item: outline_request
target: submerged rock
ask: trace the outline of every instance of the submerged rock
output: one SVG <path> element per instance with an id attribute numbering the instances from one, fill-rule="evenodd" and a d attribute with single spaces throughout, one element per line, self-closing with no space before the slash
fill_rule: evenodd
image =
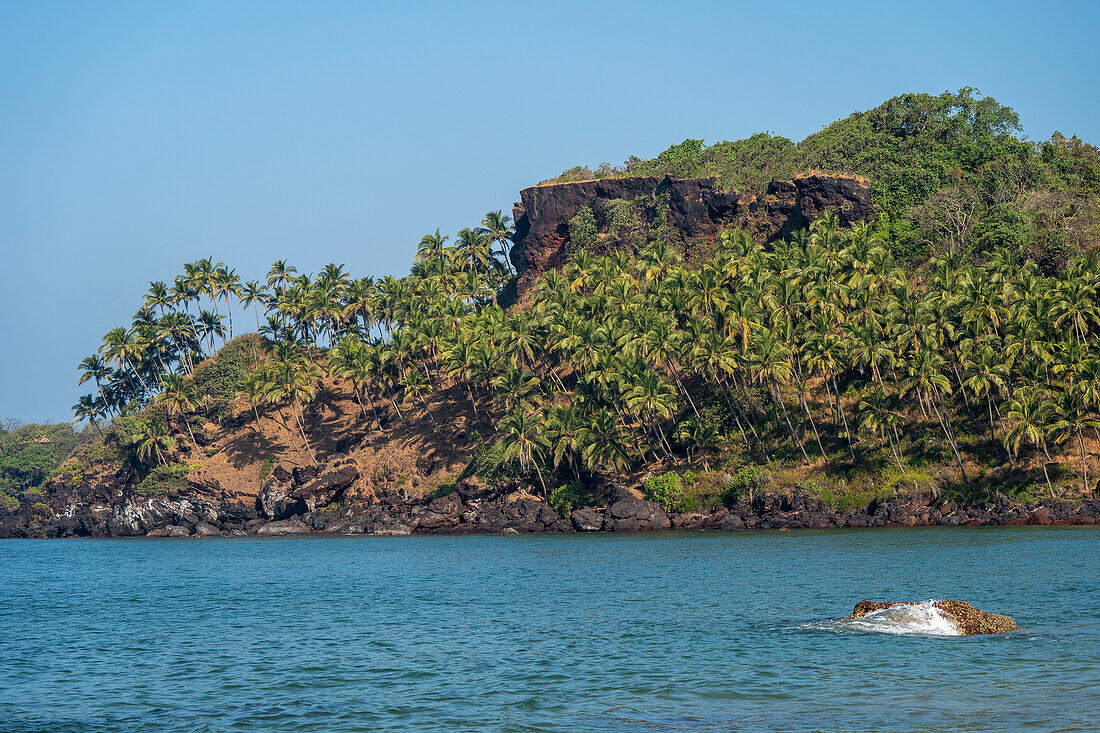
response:
<path id="1" fill-rule="evenodd" d="M 961 635 L 992 634 L 1007 632 L 1019 628 L 1012 617 L 980 610 L 968 603 L 954 600 L 933 601 L 932 605 L 940 611 L 953 623 Z M 859 619 L 873 612 L 899 605 L 920 605 L 913 602 L 876 602 L 864 600 L 856 604 L 852 615 L 845 617 L 841 620 Z"/>
<path id="2" fill-rule="evenodd" d="M 260 526 L 256 531 L 256 535 L 267 536 L 287 535 L 296 534 L 308 534 L 311 530 L 305 523 L 296 518 L 271 522 Z"/>

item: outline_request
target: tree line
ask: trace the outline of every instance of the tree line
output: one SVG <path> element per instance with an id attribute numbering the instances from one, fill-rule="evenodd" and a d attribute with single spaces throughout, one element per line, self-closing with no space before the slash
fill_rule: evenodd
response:
<path id="1" fill-rule="evenodd" d="M 686 264 L 675 245 L 661 240 L 601 257 L 579 247 L 562 269 L 544 272 L 518 306 L 504 309 L 497 299 L 513 274 L 506 252 L 514 232 L 509 218 L 495 211 L 476 228 L 459 231 L 453 244 L 437 231 L 422 238 L 409 276 L 355 279 L 333 264 L 314 277 L 299 274 L 285 260 L 274 263 L 265 282 L 240 282 L 234 271 L 208 259 L 190 264 L 172 286 L 153 282 L 132 325 L 107 332 L 100 352 L 82 361 L 80 382 L 97 386 L 76 404 L 77 416 L 93 420 L 156 405 L 166 419 L 140 436 L 142 456 L 164 463 L 179 439 L 195 439 L 185 415 L 197 406 L 190 375 L 233 335 L 233 304 L 239 325 L 248 308 L 271 353 L 242 386 L 257 420 L 261 408 L 272 410 L 292 447 L 314 456 L 304 413 L 327 375 L 349 386 L 364 423 L 379 430 L 415 422 L 434 429 L 450 418 L 446 402 L 431 396 L 451 389 L 468 401 L 475 422 L 498 441 L 505 457 L 533 475 L 546 493 L 549 482 L 611 476 L 648 464 L 708 463 L 727 450 L 744 450 L 756 460 L 859 462 L 882 456 L 902 471 L 931 445 L 940 446 L 965 482 L 973 460 L 1011 463 L 1039 455 L 1045 485 L 1055 491 L 1047 464 L 1055 447 L 1071 443 L 1087 490 L 1090 438 L 1100 442 L 1100 311 L 1098 258 L 1080 258 L 1050 277 L 1011 248 L 996 248 L 977 263 L 957 249 L 910 273 L 896 263 L 876 228 L 861 224 L 843 230 L 832 216 L 767 247 L 742 231 L 725 231 L 705 258 Z"/>

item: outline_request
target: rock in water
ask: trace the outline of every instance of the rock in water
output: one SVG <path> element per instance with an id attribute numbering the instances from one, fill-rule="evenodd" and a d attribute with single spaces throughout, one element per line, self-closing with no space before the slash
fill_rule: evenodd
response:
<path id="1" fill-rule="evenodd" d="M 931 604 L 939 610 L 955 625 L 961 635 L 992 634 L 1007 632 L 1019 628 L 1012 617 L 983 611 L 966 602 L 951 600 L 938 600 Z M 865 600 L 856 604 L 853 614 L 840 620 L 849 620 L 861 618 L 872 612 L 899 605 L 920 605 L 912 602 L 874 602 Z"/>

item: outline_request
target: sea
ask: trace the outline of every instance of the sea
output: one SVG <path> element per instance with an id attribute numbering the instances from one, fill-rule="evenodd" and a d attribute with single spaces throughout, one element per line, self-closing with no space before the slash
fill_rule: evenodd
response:
<path id="1" fill-rule="evenodd" d="M 566 535 L 19 540 L 0 540 L 0 732 L 211 731 L 1086 731 L 1100 727 L 1100 530 L 1088 527 L 975 527 L 963 528 Z M 996 636 L 958 636 L 929 603 L 852 622 L 837 621 L 861 601 L 957 599 L 1016 618 L 1020 630 Z"/>

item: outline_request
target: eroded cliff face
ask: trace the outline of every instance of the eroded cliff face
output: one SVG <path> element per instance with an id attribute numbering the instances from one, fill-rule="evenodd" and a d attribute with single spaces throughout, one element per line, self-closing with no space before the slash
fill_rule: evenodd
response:
<path id="1" fill-rule="evenodd" d="M 599 207 L 617 198 L 634 202 L 643 223 L 648 224 L 657 219 L 666 207 L 668 221 L 678 229 L 685 242 L 713 239 L 722 229 L 734 226 L 747 226 L 757 234 L 771 240 L 803 227 L 823 213 L 836 213 L 844 224 L 871 218 L 873 211 L 868 180 L 851 177 L 815 174 L 802 176 L 789 181 L 771 181 L 764 194 L 751 196 L 721 189 L 714 178 L 686 179 L 647 177 L 612 178 L 529 187 L 521 191 L 521 201 L 514 204 L 513 213 L 516 229 L 512 259 L 520 275 L 519 289 L 522 293 L 541 272 L 561 266 L 569 255 L 569 222 L 585 205 Z"/>

